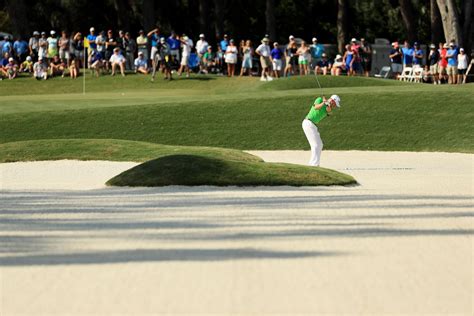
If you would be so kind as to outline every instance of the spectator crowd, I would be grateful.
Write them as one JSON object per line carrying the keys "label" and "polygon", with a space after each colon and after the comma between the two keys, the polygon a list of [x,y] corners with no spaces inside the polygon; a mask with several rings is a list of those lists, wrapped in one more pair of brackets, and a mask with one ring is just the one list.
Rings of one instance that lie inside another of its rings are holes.
{"label": "spectator crowd", "polygon": [[[325,48],[315,36],[309,43],[290,35],[287,43],[270,42],[269,36],[265,35],[258,46],[248,40],[242,40],[238,43],[226,34],[218,41],[215,47],[210,45],[204,34],[200,34],[196,43],[185,34],[179,35],[173,32],[164,36],[158,27],[148,32],[140,30],[135,38],[128,32],[111,30],[98,32],[92,26],[85,37],[80,31],[69,35],[65,30],[58,34],[52,29],[49,33],[34,31],[28,42],[19,37],[14,40],[7,36],[0,42],[2,57],[0,64],[0,78],[14,79],[21,73],[27,73],[38,80],[45,80],[50,77],[67,75],[74,79],[78,76],[80,68],[89,68],[96,77],[106,74],[125,76],[127,72],[148,75],[154,80],[157,72],[162,73],[164,79],[171,80],[173,73],[189,77],[191,72],[220,74],[232,77],[236,75],[259,76],[261,81],[268,81],[284,76],[317,74],[322,75],[370,76],[372,61],[372,46],[363,38],[359,40],[353,38],[345,47],[345,51],[330,56],[326,53]],[[416,41],[412,47],[406,40],[401,48],[398,42],[392,42],[390,54],[391,70],[394,78],[399,78],[406,68],[424,67],[424,81],[439,84],[446,82],[453,84],[466,82],[466,70],[468,66],[468,58],[463,49],[458,47],[454,41],[447,43],[431,44],[429,52],[425,52]]]}

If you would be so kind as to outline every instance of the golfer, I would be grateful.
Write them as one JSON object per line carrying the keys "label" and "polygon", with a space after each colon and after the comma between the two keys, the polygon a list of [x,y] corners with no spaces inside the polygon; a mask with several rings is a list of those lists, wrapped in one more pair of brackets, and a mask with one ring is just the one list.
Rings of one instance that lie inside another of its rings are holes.
{"label": "golfer", "polygon": [[320,158],[323,145],[320,135],[318,131],[317,124],[327,116],[331,111],[337,107],[340,107],[340,97],[337,95],[332,95],[328,100],[323,96],[316,99],[305,119],[304,119],[302,123],[302,127],[310,145],[311,149],[311,158],[308,165],[315,166],[319,166],[320,162]]}

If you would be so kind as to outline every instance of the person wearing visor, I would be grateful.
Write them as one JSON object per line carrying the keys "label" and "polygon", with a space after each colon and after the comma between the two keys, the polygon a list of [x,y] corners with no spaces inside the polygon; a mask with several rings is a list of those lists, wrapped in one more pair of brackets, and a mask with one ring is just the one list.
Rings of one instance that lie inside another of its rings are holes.
{"label": "person wearing visor", "polygon": [[323,147],[323,143],[320,136],[317,125],[335,109],[340,107],[340,97],[337,95],[332,95],[328,100],[323,96],[316,99],[310,109],[306,117],[302,123],[302,127],[311,148],[311,157],[309,163],[310,166],[319,166],[321,153]]}

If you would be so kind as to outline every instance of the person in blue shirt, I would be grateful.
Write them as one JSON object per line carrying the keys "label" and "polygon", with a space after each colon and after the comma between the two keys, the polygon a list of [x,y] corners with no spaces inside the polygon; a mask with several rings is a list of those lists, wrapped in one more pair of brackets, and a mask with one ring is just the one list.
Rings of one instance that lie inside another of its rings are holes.
{"label": "person in blue shirt", "polygon": [[14,51],[18,61],[21,62],[25,61],[28,54],[28,43],[25,41],[20,38],[22,37],[18,37],[16,41],[14,42],[13,47]]}
{"label": "person in blue shirt", "polygon": [[316,68],[317,64],[322,58],[322,56],[324,52],[324,47],[322,44],[318,43],[318,41],[316,37],[315,36],[312,40],[313,44],[310,46],[311,60],[311,68],[314,69]]}
{"label": "person in blue shirt", "polygon": [[173,58],[172,57],[172,62],[176,64],[176,63],[179,64],[180,60],[179,55],[180,47],[180,43],[179,38],[175,32],[176,31],[172,31],[170,36],[166,39],[166,43],[168,44],[170,50],[170,54]]}
{"label": "person in blue shirt", "polygon": [[13,46],[11,42],[10,41],[9,36],[5,36],[4,39],[4,43],[1,49],[2,54],[9,53],[11,55],[13,55]]}
{"label": "person in blue shirt", "polygon": [[413,63],[413,60],[414,50],[407,41],[404,42],[404,46],[402,49],[403,59],[403,63],[404,67],[411,67]]}
{"label": "person in blue shirt", "polygon": [[420,47],[419,43],[415,41],[414,46],[413,61],[413,65],[417,65],[421,67],[423,63],[424,52]]}
{"label": "person in blue shirt", "polygon": [[221,47],[222,52],[226,52],[228,45],[229,45],[228,36],[229,35],[225,34],[224,35],[223,41],[222,39],[219,44],[220,44],[220,49]]}
{"label": "person in blue shirt", "polygon": [[282,70],[283,62],[282,63],[283,52],[280,48],[278,43],[276,42],[272,45],[275,47],[271,50],[270,57],[272,62],[274,77],[279,78],[281,70]]}
{"label": "person in blue shirt", "polygon": [[451,42],[447,51],[447,55],[446,55],[448,62],[447,70],[448,78],[448,83],[452,84],[456,84],[457,82],[457,76],[458,72],[457,67],[457,59],[458,51],[456,46],[455,43]]}
{"label": "person in blue shirt", "polygon": [[90,52],[89,54],[90,56],[93,50],[94,52],[97,48],[96,40],[97,36],[95,34],[95,28],[93,27],[90,28],[90,33],[87,37],[87,39],[89,43]]}

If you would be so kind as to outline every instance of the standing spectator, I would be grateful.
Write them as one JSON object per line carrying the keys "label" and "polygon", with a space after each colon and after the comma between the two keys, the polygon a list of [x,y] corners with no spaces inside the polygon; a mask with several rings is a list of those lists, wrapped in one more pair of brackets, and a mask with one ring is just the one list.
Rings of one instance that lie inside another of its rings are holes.
{"label": "standing spectator", "polygon": [[87,57],[89,65],[90,67],[90,57],[97,49],[96,39],[97,37],[95,33],[95,29],[96,28],[92,27],[90,29],[90,34],[86,36],[88,43],[88,48]]}
{"label": "standing spectator", "polygon": [[413,61],[414,50],[406,40],[404,43],[404,47],[402,48],[403,58],[403,66],[406,67],[412,67]]}
{"label": "standing spectator", "polygon": [[105,56],[106,48],[106,35],[104,31],[102,31],[97,35],[96,40],[96,48],[98,53],[99,53],[102,60],[106,58]]}
{"label": "standing spectator", "polygon": [[323,53],[322,56],[322,58],[317,64],[314,71],[316,75],[320,73],[324,75],[328,75],[327,74],[331,69],[331,65],[329,62],[325,53]]}
{"label": "standing spectator", "polygon": [[372,56],[372,50],[371,45],[364,39],[366,38],[361,38],[360,53],[361,51],[361,62],[362,68],[366,77],[370,75],[371,70]]}
{"label": "standing spectator", "polygon": [[[443,79],[443,81],[447,82],[447,68],[448,64],[447,55],[447,50],[449,47],[447,43],[440,43],[439,45],[440,49],[439,50],[440,56],[440,60],[438,64],[438,66],[439,80]],[[439,84],[441,83],[440,81]]]}
{"label": "standing spectator", "polygon": [[120,49],[121,54],[124,56],[125,54],[127,44],[127,40],[125,37],[125,33],[123,30],[119,30],[119,36],[117,39],[117,47],[121,48]]}
{"label": "standing spectator", "polygon": [[313,43],[310,47],[311,57],[311,69],[315,69],[318,63],[321,59],[324,52],[324,47],[322,44],[318,43],[318,41],[316,37],[313,37],[312,42]]}
{"label": "standing spectator", "polygon": [[39,41],[39,35],[40,35],[38,31],[34,31],[33,34],[33,35],[29,40],[29,53],[33,60],[36,61],[38,57]]}
{"label": "standing spectator", "polygon": [[309,73],[309,68],[310,50],[305,41],[302,41],[300,47],[297,51],[298,58],[298,62],[301,76],[302,75],[308,75]]}
{"label": "standing spectator", "polygon": [[20,65],[20,73],[23,72],[27,72],[31,74],[33,74],[33,63],[32,58],[31,56],[27,56],[25,61]]}
{"label": "standing spectator", "polygon": [[13,46],[10,40],[9,36],[4,36],[4,42],[1,48],[2,50],[2,54],[9,53],[10,56],[13,56],[14,54]]}
{"label": "standing spectator", "polygon": [[62,75],[60,76],[64,76],[64,73],[65,67],[59,58],[59,56],[55,54],[50,63],[50,76],[52,77]]}
{"label": "standing spectator", "polygon": [[467,72],[468,62],[468,58],[466,54],[465,53],[464,48],[460,48],[458,58],[458,84],[464,84],[466,83],[467,75],[466,70]]}
{"label": "standing spectator", "polygon": [[226,34],[224,34],[223,38],[220,42],[219,45],[221,49],[222,52],[225,53],[229,44],[228,37],[228,35]]}
{"label": "standing spectator", "polygon": [[194,45],[192,40],[187,36],[184,33],[183,35],[180,39],[182,46],[182,54],[181,65],[177,75],[181,76],[182,72],[186,70],[186,77],[190,77],[190,70],[188,64],[189,58],[191,53],[191,49],[192,49]]}
{"label": "standing spectator", "polygon": [[260,56],[260,61],[262,70],[261,73],[261,81],[270,81],[273,79],[270,75],[271,68],[271,63],[270,58],[271,50],[269,44],[269,39],[265,37],[265,38],[262,39],[261,44],[257,48],[255,52]]}
{"label": "standing spectator", "polygon": [[447,75],[448,73],[448,82],[451,84],[456,84],[457,82],[457,77],[458,73],[457,68],[457,63],[458,65],[457,58],[458,52],[453,42],[451,42],[447,51],[447,55],[446,56],[448,60]]}
{"label": "standing spectator", "polygon": [[117,40],[114,38],[112,30],[108,30],[107,35],[105,46],[106,51],[105,52],[105,65],[107,72],[111,69],[111,66],[109,62],[110,59],[114,53],[114,51],[117,46]]}
{"label": "standing spectator", "polygon": [[135,73],[137,73],[148,74],[149,73],[147,60],[144,57],[144,53],[139,51],[138,56],[134,61]]}
{"label": "standing spectator", "polygon": [[76,66],[78,69],[82,67],[86,67],[83,65],[84,59],[84,42],[82,33],[78,32],[74,35],[74,36],[71,43],[71,50],[73,54],[75,61]]}
{"label": "standing spectator", "polygon": [[351,47],[351,45],[347,44],[345,47],[346,50],[343,56],[343,60],[345,65],[345,69],[347,70],[347,76],[351,76],[354,75],[353,62],[354,64],[354,52]]}
{"label": "standing spectator", "polygon": [[[126,56],[126,68],[131,71],[134,67],[134,58],[137,48],[135,40],[131,37],[129,32],[125,32],[125,39],[126,45],[125,50]],[[146,59],[144,60],[148,62],[148,59],[144,58]]]}
{"label": "standing spectator", "polygon": [[289,38],[289,43],[288,43],[284,52],[285,54],[286,64],[284,72],[285,77],[290,74],[295,74],[295,71],[298,64],[297,47],[295,39],[293,35],[290,35]]}
{"label": "standing spectator", "polygon": [[398,79],[403,70],[402,61],[403,52],[401,50],[398,42],[393,42],[392,44],[392,48],[389,55],[391,62],[391,68],[393,73],[395,77],[395,79]]}
{"label": "standing spectator", "polygon": [[61,37],[60,37],[58,42],[59,50],[59,55],[60,59],[64,59],[67,60],[67,65],[71,64],[70,63],[70,51],[71,41],[66,31],[62,31]]}
{"label": "standing spectator", "polygon": [[352,75],[357,75],[361,70],[361,47],[356,38],[352,38],[351,43],[351,50],[353,54],[352,69]]}
{"label": "standing spectator", "polygon": [[213,51],[211,46],[208,46],[208,50],[207,51],[203,56],[205,68],[206,73],[215,73],[216,71],[215,66],[216,68],[216,55]]}
{"label": "standing spectator", "polygon": [[50,33],[50,37],[47,38],[48,46],[48,58],[51,59],[58,55],[58,39],[56,36],[56,32],[53,30],[51,30]]}
{"label": "standing spectator", "polygon": [[229,40],[229,44],[225,53],[225,61],[227,64],[228,77],[233,77],[235,72],[235,66],[237,62],[238,49],[237,48],[233,39]]}
{"label": "standing spectator", "polygon": [[125,57],[121,54],[120,49],[119,47],[116,47],[113,54],[109,60],[110,64],[111,62],[112,71],[111,75],[114,76],[115,76],[115,70],[117,66],[120,68],[121,74],[124,78],[125,74],[125,71],[124,73],[125,67]]}
{"label": "standing spectator", "polygon": [[137,48],[139,53],[141,52],[143,53],[143,57],[148,61],[150,58],[149,59],[148,48],[148,37],[145,36],[143,30],[140,30],[139,32],[139,36],[137,37],[136,42]]}
{"label": "standing spectator", "polygon": [[253,67],[253,51],[252,42],[249,40],[247,40],[242,48],[242,65],[241,69],[240,76],[243,76],[247,71],[249,76],[253,76],[252,75],[251,71]]}
{"label": "standing spectator", "polygon": [[48,76],[47,71],[47,67],[44,63],[43,61],[43,57],[39,57],[37,62],[35,63],[33,67],[34,73],[34,78],[36,78],[38,80],[46,80]]}
{"label": "standing spectator", "polygon": [[[164,79],[167,80],[172,80],[172,75],[171,68],[173,61],[173,57],[171,54],[171,50],[169,45],[164,37],[161,37],[158,46],[158,52],[160,55],[165,76]],[[155,69],[154,71],[152,79],[153,81],[154,79],[155,73]]]}
{"label": "standing spectator", "polygon": [[424,55],[424,51],[420,48],[420,46],[418,42],[415,42],[414,44],[413,57],[413,65],[417,67],[422,67]]}
{"label": "standing spectator", "polygon": [[433,80],[433,84],[440,84],[440,79],[438,76],[438,64],[440,57],[439,53],[436,49],[436,45],[432,44],[430,46],[430,52],[428,57],[429,61],[429,69],[431,73]]}
{"label": "standing spectator", "polygon": [[278,41],[273,44],[274,48],[271,51],[270,55],[272,64],[273,72],[275,78],[279,78],[280,76],[280,72],[282,71],[282,67],[283,61],[282,62],[283,53],[279,47]]}
{"label": "standing spectator", "polygon": [[171,55],[172,57],[173,55],[173,63],[179,63],[180,59],[179,48],[180,50],[180,43],[179,38],[175,32],[173,31],[172,31],[170,36],[168,37],[166,41],[170,49]]}
{"label": "standing spectator", "polygon": [[149,32],[147,35],[148,38],[150,38],[151,44],[151,48],[150,57],[152,61],[152,63],[156,63],[152,66],[154,67],[158,67],[158,64],[161,59],[160,54],[156,55],[158,51],[158,44],[160,41],[160,31],[158,27]]}
{"label": "standing spectator", "polygon": [[15,41],[13,45],[13,49],[15,53],[15,55],[18,61],[21,62],[25,61],[26,57],[28,54],[28,43],[25,41],[20,37],[18,37],[16,41]]}
{"label": "standing spectator", "polygon": [[199,60],[200,73],[204,73],[204,68],[203,55],[207,52],[207,48],[209,45],[207,41],[205,39],[205,35],[200,33],[199,38],[201,38],[197,41],[196,46],[196,50]]}
{"label": "standing spectator", "polygon": [[[39,44],[38,57],[44,58],[43,59],[43,63],[47,57],[48,49],[48,43],[45,32],[41,32],[41,37],[39,40]],[[43,64],[45,64],[44,62]]]}

